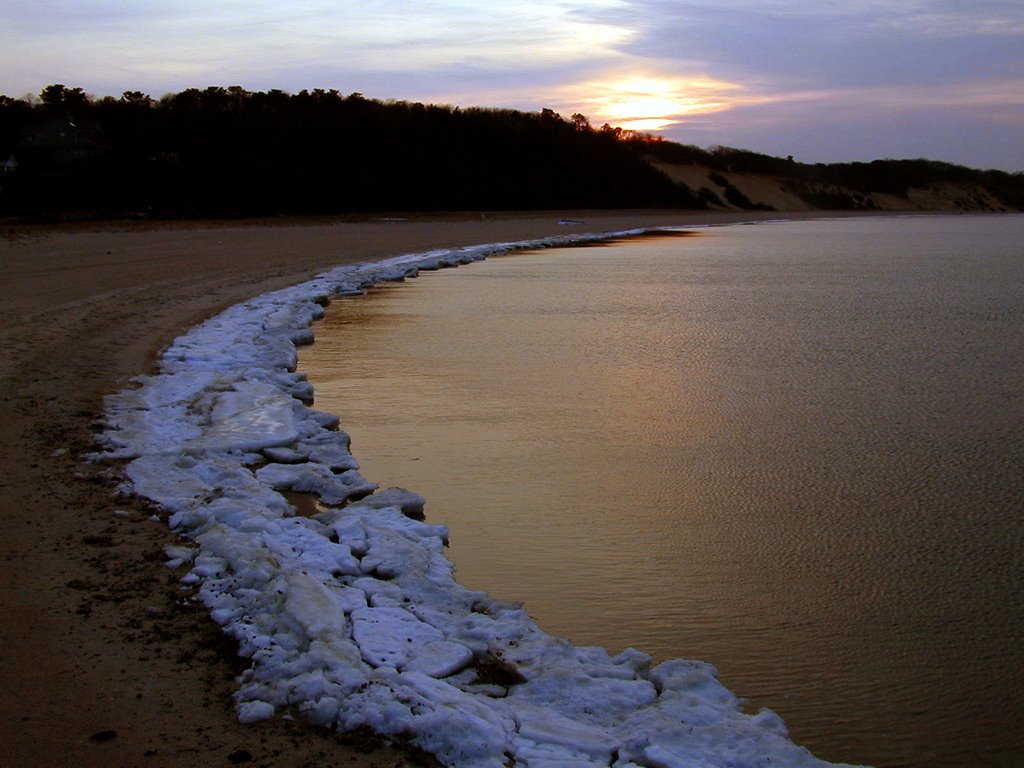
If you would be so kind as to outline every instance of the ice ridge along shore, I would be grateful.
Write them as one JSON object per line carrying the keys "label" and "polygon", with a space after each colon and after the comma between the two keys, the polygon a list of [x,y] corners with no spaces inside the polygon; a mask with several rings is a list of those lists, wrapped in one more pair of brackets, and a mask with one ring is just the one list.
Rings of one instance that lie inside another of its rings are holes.
{"label": "ice ridge along shore", "polygon": [[[342,732],[367,727],[387,737],[411,742],[450,766],[581,767],[828,766],[789,740],[781,719],[769,710],[745,715],[739,699],[719,682],[713,667],[697,661],[673,660],[654,665],[648,655],[630,648],[615,657],[598,647],[579,647],[543,632],[521,607],[460,586],[444,553],[447,528],[422,522],[423,498],[402,489],[381,490],[361,476],[337,417],[311,408],[313,386],[296,369],[298,345],[312,341],[311,326],[332,297],[360,294],[376,283],[414,277],[421,271],[464,264],[516,249],[546,247],[642,233],[635,230],[608,235],[577,235],[412,254],[376,263],[340,267],[302,284],[238,304],[181,336],[163,353],[158,374],[138,378],[133,387],[108,398],[99,459],[126,461],[124,489],[154,501],[168,511],[170,525],[190,543],[168,548],[169,566],[190,568],[182,580],[252,664],[237,680],[236,703],[239,719],[249,723],[286,710]],[[298,515],[280,491],[315,493],[327,510],[310,517]]]}

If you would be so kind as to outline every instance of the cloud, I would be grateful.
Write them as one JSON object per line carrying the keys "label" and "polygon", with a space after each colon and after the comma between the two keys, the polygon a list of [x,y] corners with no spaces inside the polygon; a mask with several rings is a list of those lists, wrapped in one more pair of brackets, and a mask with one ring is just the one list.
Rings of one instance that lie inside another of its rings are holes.
{"label": "cloud", "polygon": [[583,112],[596,124],[608,123],[614,126],[643,131],[657,130],[673,125],[693,116],[725,111],[745,102],[744,88],[740,85],[699,75],[681,76],[663,76],[625,71],[621,73],[609,72],[606,78],[559,86],[546,93],[549,103],[567,113]]}
{"label": "cloud", "polygon": [[[758,150],[772,145],[768,132],[825,126],[838,137],[840,119],[862,126],[867,115],[882,116],[912,136],[939,135],[934,127],[918,122],[956,113],[957,122],[982,126],[1020,124],[1020,102],[1014,91],[1024,77],[1024,5],[1018,0],[818,0],[553,0],[541,4],[522,0],[438,0],[434,2],[330,0],[223,0],[205,4],[187,0],[47,0],[25,3],[0,1],[0,93],[19,95],[59,81],[102,96],[138,88],[154,95],[213,84],[293,91],[318,87],[361,92],[373,97],[536,110],[545,107],[591,115],[592,121],[663,129],[670,138],[701,137],[704,143],[730,143],[732,136]],[[1009,163],[1019,164],[1019,145],[998,134]],[[851,142],[835,140],[834,154],[843,157]]]}
{"label": "cloud", "polygon": [[300,0],[288,3],[228,0],[212,4],[176,2],[128,4],[101,0],[42,0],[13,9],[0,9],[0,22],[20,31],[0,57],[0,64],[9,81],[25,70],[53,72],[55,79],[68,79],[68,73],[82,73],[101,85],[119,78],[122,83],[137,74],[181,81],[205,75],[205,82],[225,82],[225,76],[285,68],[347,72],[349,79],[363,73],[450,71],[454,65],[486,71],[515,70],[525,74],[615,55],[615,46],[624,43],[632,31],[579,14],[580,7],[613,7],[618,0],[582,3],[577,0],[556,0],[542,4],[496,0],[486,3],[446,0],[428,4],[383,0],[370,4],[348,0]]}
{"label": "cloud", "polygon": [[1024,35],[1024,5],[979,1],[966,8],[961,4],[937,2],[815,2],[748,2],[728,0],[713,3],[678,0],[636,0],[617,12],[637,31],[623,49],[634,57],[673,62],[681,56],[698,61],[712,76],[752,83],[768,80],[785,83],[847,83],[853,85],[878,84],[918,80],[941,81],[951,74],[970,75],[1020,66]]}

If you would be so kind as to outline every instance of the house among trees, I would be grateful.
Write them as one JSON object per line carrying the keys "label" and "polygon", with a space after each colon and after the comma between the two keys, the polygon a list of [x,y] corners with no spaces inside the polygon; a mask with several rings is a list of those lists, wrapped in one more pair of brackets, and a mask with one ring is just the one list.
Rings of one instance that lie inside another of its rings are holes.
{"label": "house among trees", "polygon": [[39,163],[61,165],[99,159],[106,155],[107,150],[102,141],[102,133],[98,126],[81,126],[69,115],[66,117],[49,119],[38,128],[25,134],[20,144],[23,151],[28,153]]}
{"label": "house among trees", "polygon": [[63,210],[81,206],[87,208],[100,204],[107,194],[109,167],[113,156],[96,122],[79,122],[69,114],[65,117],[52,116],[36,123],[27,121],[14,136],[16,143],[9,143],[4,151],[14,150],[7,161],[0,162],[0,178],[4,179],[1,208],[6,212]]}

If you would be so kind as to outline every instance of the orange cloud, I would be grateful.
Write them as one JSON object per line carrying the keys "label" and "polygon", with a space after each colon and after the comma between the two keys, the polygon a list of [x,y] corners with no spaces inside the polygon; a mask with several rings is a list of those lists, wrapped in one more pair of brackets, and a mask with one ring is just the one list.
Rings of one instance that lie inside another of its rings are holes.
{"label": "orange cloud", "polygon": [[683,122],[690,116],[723,111],[745,102],[742,85],[703,76],[681,77],[630,76],[614,80],[590,82],[569,87],[564,95],[567,102],[578,104],[578,110],[588,115],[593,123],[600,124],[606,123],[632,130],[658,130]]}

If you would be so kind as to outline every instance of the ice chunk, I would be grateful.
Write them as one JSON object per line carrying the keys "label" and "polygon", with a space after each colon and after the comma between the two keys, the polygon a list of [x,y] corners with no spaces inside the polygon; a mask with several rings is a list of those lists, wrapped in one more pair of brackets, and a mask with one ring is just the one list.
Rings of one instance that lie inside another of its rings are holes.
{"label": "ice chunk", "polygon": [[238,705],[237,710],[238,717],[240,722],[247,724],[270,718],[275,713],[275,707],[270,703],[263,701],[253,700],[244,702]]}
{"label": "ice chunk", "polygon": [[399,510],[405,515],[410,517],[419,518],[423,515],[425,504],[423,497],[401,488],[392,487],[374,494],[361,500],[358,505],[359,508],[377,509],[394,508]]}
{"label": "ice chunk", "polygon": [[263,454],[272,462],[283,464],[293,464],[305,462],[309,459],[309,455],[289,446],[283,446],[281,447],[268,447],[263,450]]}
{"label": "ice chunk", "polygon": [[295,398],[268,384],[256,381],[236,381],[231,391],[214,394],[208,415],[212,423],[204,432],[189,443],[190,448],[229,450],[259,450],[266,447],[286,445],[295,441],[299,437],[296,425],[296,411],[302,406]]}
{"label": "ice chunk", "polygon": [[332,432],[325,437],[321,437],[318,441],[304,441],[300,443],[301,448],[308,451],[308,456],[311,461],[325,465],[332,470],[339,471],[355,470],[359,468],[359,464],[349,451],[349,442],[346,435]]}
{"label": "ice chunk", "polygon": [[271,463],[257,470],[256,477],[263,483],[276,490],[289,490],[299,492],[315,493],[325,504],[339,504],[353,497],[357,498],[372,492],[378,486],[365,480],[354,469],[336,475],[328,466],[312,463],[296,464],[283,464]]}
{"label": "ice chunk", "polygon": [[313,344],[314,342],[314,333],[309,329],[300,329],[288,335],[291,342],[297,346]]}
{"label": "ice chunk", "polygon": [[220,456],[197,458],[185,455],[174,457],[148,455],[137,458],[127,466],[126,473],[136,492],[147,497],[168,509],[186,512],[219,497],[245,500],[276,511],[286,511],[287,503],[281,496],[259,482],[249,470],[230,457]]}
{"label": "ice chunk", "polygon": [[548,707],[537,707],[517,706],[515,710],[518,722],[518,735],[529,742],[562,748],[563,757],[578,759],[587,756],[600,759],[604,765],[610,764],[612,752],[618,747],[618,741],[607,729],[568,717]]}
{"label": "ice chunk", "polygon": [[363,659],[374,666],[402,668],[414,657],[418,646],[443,640],[442,632],[421,621],[404,609],[395,607],[361,608],[352,614],[353,636],[362,653]]}
{"label": "ice chunk", "polygon": [[578,672],[572,673],[562,672],[556,669],[535,677],[527,682],[514,688],[510,693],[510,698],[541,706],[546,711],[556,709],[576,721],[611,726],[633,712],[653,704],[657,698],[657,693],[652,682],[645,680],[626,680],[594,677]]}
{"label": "ice chunk", "polygon": [[445,765],[456,766],[501,768],[507,764],[507,755],[511,753],[515,722],[511,714],[498,703],[463,692],[442,681],[414,672],[398,672],[390,668],[382,668],[375,671],[368,686],[354,694],[344,703],[339,715],[339,728],[350,729],[366,726],[386,735],[412,735],[413,744],[437,756]]}
{"label": "ice chunk", "polygon": [[446,677],[455,673],[469,665],[473,659],[473,653],[465,646],[454,642],[443,640],[429,641],[421,647],[414,649],[412,656],[405,666],[408,671],[420,672],[431,677],[438,678]]}
{"label": "ice chunk", "polygon": [[340,595],[336,595],[328,586],[304,573],[290,573],[285,576],[286,598],[284,607],[305,631],[311,639],[330,639],[344,636],[346,630],[345,603]]}

